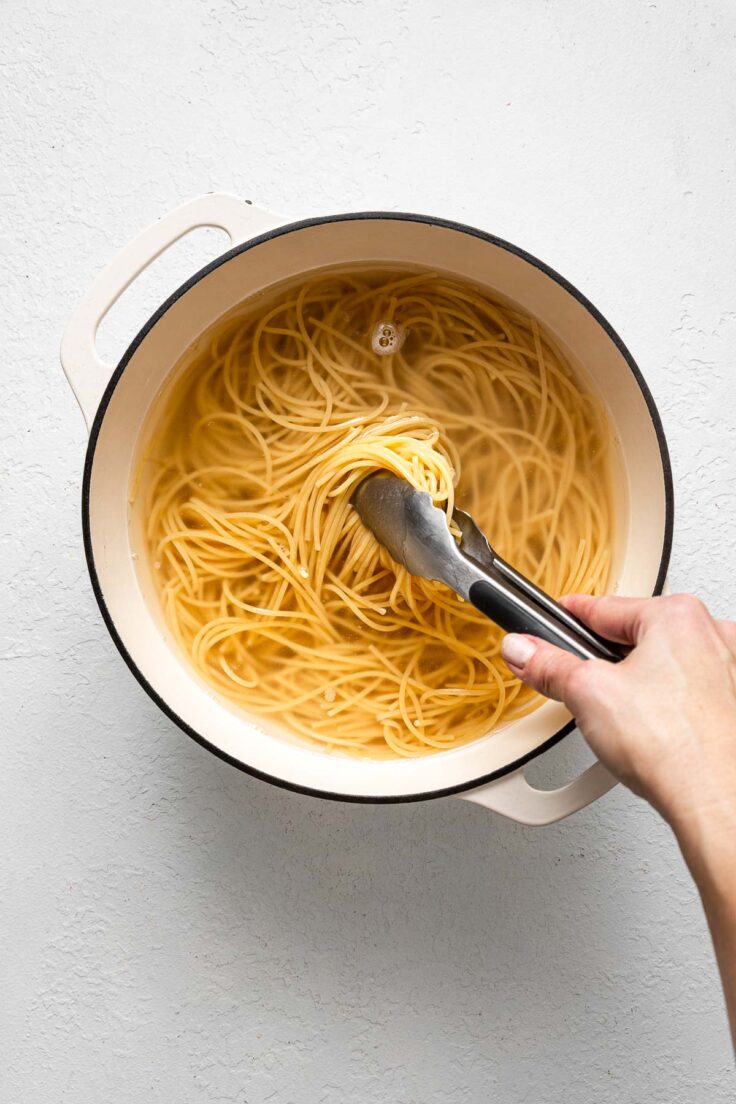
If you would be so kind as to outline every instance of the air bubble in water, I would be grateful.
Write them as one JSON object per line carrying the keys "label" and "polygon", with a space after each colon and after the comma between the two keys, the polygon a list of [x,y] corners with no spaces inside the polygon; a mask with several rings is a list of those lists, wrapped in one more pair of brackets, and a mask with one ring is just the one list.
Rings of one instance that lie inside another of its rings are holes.
{"label": "air bubble in water", "polygon": [[406,334],[405,328],[393,322],[382,321],[377,324],[372,334],[371,343],[373,351],[381,356],[390,355],[400,350],[404,342]]}

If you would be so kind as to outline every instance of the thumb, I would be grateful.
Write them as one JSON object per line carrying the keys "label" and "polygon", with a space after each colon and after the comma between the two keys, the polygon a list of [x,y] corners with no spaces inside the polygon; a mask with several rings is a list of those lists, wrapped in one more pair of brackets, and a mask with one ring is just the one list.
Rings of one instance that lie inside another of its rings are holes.
{"label": "thumb", "polygon": [[502,644],[502,655],[511,672],[546,697],[565,702],[569,701],[571,680],[585,662],[569,653],[537,638],[518,634],[509,634],[504,637]]}

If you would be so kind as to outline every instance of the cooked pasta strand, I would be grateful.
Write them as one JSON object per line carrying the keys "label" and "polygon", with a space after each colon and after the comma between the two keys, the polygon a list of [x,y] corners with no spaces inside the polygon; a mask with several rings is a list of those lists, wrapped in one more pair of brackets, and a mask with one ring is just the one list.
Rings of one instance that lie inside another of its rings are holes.
{"label": "cooked pasta strand", "polygon": [[[450,519],[456,500],[473,515],[501,554],[552,594],[576,587],[600,594],[608,582],[612,526],[605,415],[548,333],[524,312],[466,284],[432,272],[361,273],[333,271],[275,293],[260,310],[247,302],[187,354],[158,407],[134,492],[145,495],[146,539],[168,622],[180,647],[213,688],[247,711],[278,717],[300,736],[328,750],[378,757],[410,757],[456,747],[534,709],[540,700],[511,676],[500,656],[501,631],[442,585],[411,577],[381,549],[350,506],[351,493],[366,473],[385,468],[428,492]],[[389,322],[407,334],[403,348],[381,356],[372,347],[373,330]]]}

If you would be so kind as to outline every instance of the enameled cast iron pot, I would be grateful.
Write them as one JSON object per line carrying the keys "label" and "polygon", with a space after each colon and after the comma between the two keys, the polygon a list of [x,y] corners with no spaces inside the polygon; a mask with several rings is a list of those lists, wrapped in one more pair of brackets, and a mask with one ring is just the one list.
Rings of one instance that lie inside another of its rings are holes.
{"label": "enameled cast iron pot", "polygon": [[[466,746],[413,760],[371,761],[324,754],[258,717],[247,718],[211,692],[169,642],[142,542],[141,520],[129,506],[129,488],[146,416],[173,366],[203,331],[242,300],[279,282],[329,266],[406,263],[457,275],[511,299],[537,317],[565,345],[606,405],[613,426],[616,533],[611,590],[629,594],[653,594],[663,588],[670,552],[673,506],[670,466],[660,420],[648,388],[627,349],[599,312],[572,286],[543,263],[514,246],[473,228],[429,217],[375,212],[320,218],[290,224],[232,195],[210,194],[188,202],[143,232],[100,274],[70,320],[62,340],[61,361],[90,429],[83,485],[83,525],[86,554],[94,590],[106,624],[128,666],[151,697],[190,736],[222,758],[259,778],[305,793],[351,801],[406,801],[457,794],[528,824],[551,823],[584,806],[611,788],[613,780],[598,762],[562,789],[544,792],[528,785],[522,767],[564,736],[574,725],[569,713],[558,703],[545,703],[535,713]],[[186,282],[150,318],[114,370],[99,359],[95,344],[97,326],[128,285],[166,248],[193,229],[208,226],[224,228],[233,247]]]}

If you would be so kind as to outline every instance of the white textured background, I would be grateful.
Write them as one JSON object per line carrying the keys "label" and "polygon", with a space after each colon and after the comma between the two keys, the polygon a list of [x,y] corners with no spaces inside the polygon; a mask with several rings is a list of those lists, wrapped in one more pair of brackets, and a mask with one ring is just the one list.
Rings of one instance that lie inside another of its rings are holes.
{"label": "white textured background", "polygon": [[[527,830],[458,801],[387,808],[328,804],[269,788],[208,756],[162,717],[125,669],[100,621],[83,562],[79,514],[84,425],[58,366],[59,334],[76,299],[120,245],[170,207],[201,191],[226,188],[293,216],[369,207],[417,210],[466,220],[519,243],[563,272],[603,310],[636,355],[661,407],[673,454],[679,507],[671,583],[697,590],[722,614],[736,611],[734,572],[736,384],[734,8],[711,0],[341,2],[220,0],[3,0],[0,10],[0,272],[3,681],[0,829],[0,1099],[8,1104],[186,1104],[190,1103],[539,1104],[717,1104],[733,1099],[734,1077],[719,987],[698,902],[669,833],[648,809],[620,790],[559,828]],[[112,356],[169,289],[219,246],[208,232],[163,264],[107,325],[101,344]],[[558,777],[571,772],[576,756],[570,743],[553,756]]]}

